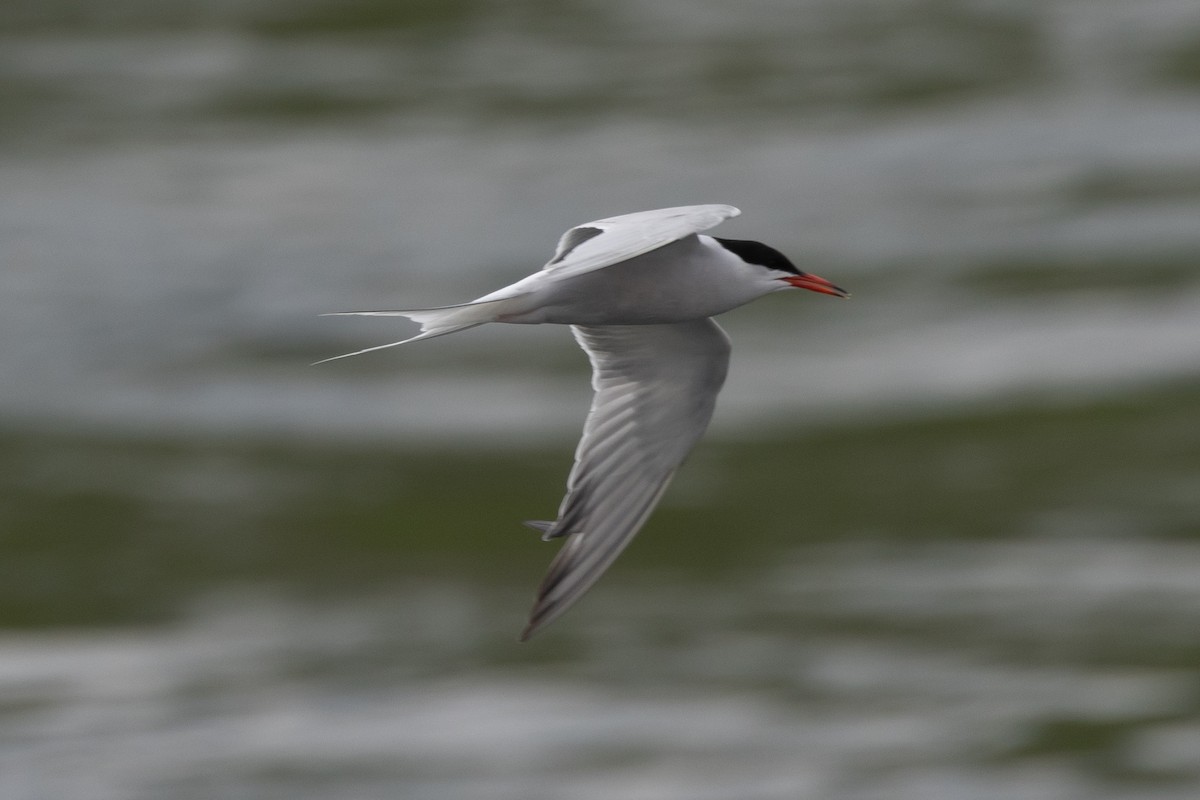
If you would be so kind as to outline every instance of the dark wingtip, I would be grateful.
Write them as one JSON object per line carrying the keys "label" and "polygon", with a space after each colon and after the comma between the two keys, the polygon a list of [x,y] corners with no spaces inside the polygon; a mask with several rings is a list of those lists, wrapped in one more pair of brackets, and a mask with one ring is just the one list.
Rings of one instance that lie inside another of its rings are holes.
{"label": "dark wingtip", "polygon": [[526,642],[537,632],[543,627],[546,621],[545,614],[545,609],[541,606],[542,598],[539,597],[536,605],[518,639],[519,642]]}

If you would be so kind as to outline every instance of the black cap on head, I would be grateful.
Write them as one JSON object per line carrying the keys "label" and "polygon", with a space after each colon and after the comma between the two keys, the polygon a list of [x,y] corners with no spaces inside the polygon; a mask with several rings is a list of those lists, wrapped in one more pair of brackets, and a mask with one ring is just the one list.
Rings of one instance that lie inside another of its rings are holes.
{"label": "black cap on head", "polygon": [[757,241],[729,239],[712,237],[726,249],[738,256],[745,262],[762,266],[771,269],[798,275],[802,273],[789,259],[776,249]]}

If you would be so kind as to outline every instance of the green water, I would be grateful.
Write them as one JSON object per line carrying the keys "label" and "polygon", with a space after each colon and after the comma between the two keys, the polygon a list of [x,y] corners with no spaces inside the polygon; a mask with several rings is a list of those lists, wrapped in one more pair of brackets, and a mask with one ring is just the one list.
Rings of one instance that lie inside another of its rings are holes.
{"label": "green water", "polygon": [[[569,441],[534,449],[365,447],[224,439],[167,439],[8,432],[3,440],[5,580],[0,581],[0,619],[9,627],[168,620],[193,597],[223,584],[266,582],[300,594],[350,593],[432,576],[530,588],[552,549],[517,524],[555,508],[572,451]],[[645,534],[616,572],[630,576],[661,570],[695,586],[761,568],[783,551],[848,540],[900,548],[942,541],[989,541],[1058,534],[1087,537],[1098,527],[1097,548],[1114,536],[1125,542],[1196,537],[1200,520],[1200,421],[1195,412],[1200,393],[1192,384],[1168,388],[999,411],[959,411],[945,417],[876,423],[867,420],[776,434],[762,441],[708,441],[696,452]],[[1065,531],[1053,531],[1058,513]]]}
{"label": "green water", "polygon": [[[517,523],[555,508],[571,442],[540,447],[471,449],[10,432],[1,437],[5,496],[0,606],[11,670],[0,714],[25,741],[39,742],[45,714],[77,716],[68,752],[106,755],[105,784],[182,796],[324,796],[348,791],[470,795],[478,783],[547,798],[560,786],[644,779],[649,763],[674,763],[720,796],[804,794],[809,774],[915,797],[928,790],[912,770],[960,776],[951,797],[1087,786],[1107,797],[1186,797],[1195,787],[1189,743],[1200,711],[1200,529],[1198,387],[1181,384],[1102,397],[880,422],[863,419],[780,432],[754,441],[708,441],[699,448],[643,534],[587,598],[530,644],[514,640],[552,547]],[[70,793],[69,775],[27,767],[20,774]],[[170,735],[143,742],[146,717],[169,720]],[[56,686],[90,698],[83,713]]]}

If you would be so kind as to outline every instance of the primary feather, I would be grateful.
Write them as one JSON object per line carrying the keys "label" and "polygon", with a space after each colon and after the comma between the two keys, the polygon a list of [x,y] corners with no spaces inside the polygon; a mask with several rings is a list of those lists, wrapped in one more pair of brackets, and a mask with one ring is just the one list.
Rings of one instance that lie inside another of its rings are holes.
{"label": "primary feather", "polygon": [[634,536],[649,515],[677,469],[707,427],[727,371],[730,349],[729,339],[712,319],[664,325],[608,326],[571,326],[576,338],[591,360],[595,393],[556,522],[534,524],[548,538],[569,536],[542,583],[523,640],[557,617],[590,588]]}

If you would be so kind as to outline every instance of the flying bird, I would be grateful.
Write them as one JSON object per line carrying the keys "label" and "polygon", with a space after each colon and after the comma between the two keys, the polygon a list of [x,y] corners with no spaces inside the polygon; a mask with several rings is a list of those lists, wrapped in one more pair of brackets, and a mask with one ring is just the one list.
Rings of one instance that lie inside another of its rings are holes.
{"label": "flying bird", "polygon": [[568,325],[592,364],[594,395],[556,520],[526,522],[547,540],[565,539],[539,588],[522,641],[561,615],[598,580],[649,517],[673,476],[708,425],[727,372],[730,350],[729,339],[712,317],[779,290],[799,288],[843,298],[849,294],[823,278],[800,270],[780,252],[760,242],[712,237],[701,233],[742,212],[730,205],[696,205],[644,211],[581,224],[562,235],[551,259],[536,273],[466,304],[424,309],[342,312],[351,315],[407,317],[421,325],[419,335],[324,360],[329,361],[463,330],[489,322]]}

